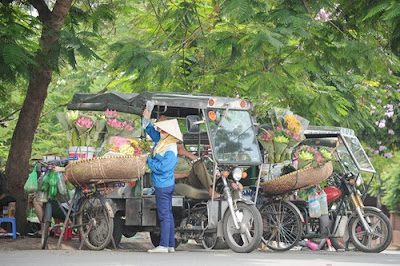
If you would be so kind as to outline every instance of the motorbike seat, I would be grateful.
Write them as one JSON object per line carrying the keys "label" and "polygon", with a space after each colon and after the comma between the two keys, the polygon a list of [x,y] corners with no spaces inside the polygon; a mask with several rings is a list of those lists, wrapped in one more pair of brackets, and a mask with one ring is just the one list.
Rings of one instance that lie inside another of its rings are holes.
{"label": "motorbike seat", "polygon": [[175,193],[179,195],[183,196],[187,198],[194,199],[208,200],[209,198],[208,191],[204,189],[199,189],[191,186],[187,184],[182,183],[178,183],[175,187]]}

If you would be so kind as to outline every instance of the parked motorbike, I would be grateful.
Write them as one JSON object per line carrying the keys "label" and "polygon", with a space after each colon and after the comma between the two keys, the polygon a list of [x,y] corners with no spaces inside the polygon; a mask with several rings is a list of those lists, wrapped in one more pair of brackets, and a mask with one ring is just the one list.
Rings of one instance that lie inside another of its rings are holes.
{"label": "parked motorbike", "polygon": [[357,249],[364,252],[381,252],[388,247],[392,239],[392,229],[388,218],[380,209],[369,206],[364,206],[362,190],[365,196],[368,188],[362,180],[361,171],[374,174],[375,170],[357,138],[352,130],[344,128],[330,127],[320,127],[310,126],[305,133],[306,139],[302,144],[335,148],[337,153],[336,164],[340,166],[334,169],[334,173],[328,180],[328,185],[323,189],[327,195],[328,207],[328,215],[323,215],[318,218],[309,218],[308,202],[303,200],[291,200],[294,191],[288,191],[283,194],[272,197],[268,195],[263,196],[259,207],[263,220],[263,241],[268,248],[277,251],[286,251],[297,245],[300,239],[321,239],[320,248],[324,245],[326,240],[330,239],[334,248],[341,249],[346,247],[344,243],[350,243]]}
{"label": "parked motorbike", "polygon": [[[392,241],[392,228],[389,219],[380,209],[370,206],[364,206],[363,201],[363,193],[366,194],[369,186],[364,183],[361,172],[369,172],[374,173],[375,171],[357,138],[347,130],[338,132],[337,160],[342,169],[340,173],[335,171],[328,181],[328,185],[323,189],[327,196],[329,213],[318,218],[310,218],[308,208],[307,202],[301,201],[292,201],[300,209],[305,221],[303,239],[313,239],[318,238],[322,240],[321,248],[328,237],[331,241],[332,245],[335,249],[343,249],[351,243],[355,248],[363,252],[378,253],[386,249]],[[307,136],[317,136],[316,132]]]}
{"label": "parked motorbike", "polygon": [[343,174],[335,174],[330,178],[329,185],[323,189],[327,196],[329,211],[328,215],[317,218],[310,218],[309,215],[307,202],[301,201],[292,201],[300,209],[305,221],[305,225],[303,239],[320,239],[324,242],[328,237],[331,241],[332,245],[335,249],[346,249],[345,243],[349,241],[357,249],[364,252],[378,253],[386,249],[389,245],[392,239],[392,230],[390,222],[387,216],[378,208],[363,205],[361,194],[357,187],[354,174],[350,173]]}

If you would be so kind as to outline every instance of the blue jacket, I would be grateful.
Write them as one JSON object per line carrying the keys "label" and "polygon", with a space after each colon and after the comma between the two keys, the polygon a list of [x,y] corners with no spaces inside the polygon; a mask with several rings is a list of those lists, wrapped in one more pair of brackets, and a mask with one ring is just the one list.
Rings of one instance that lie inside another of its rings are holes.
{"label": "blue jacket", "polygon": [[[152,151],[151,155],[152,157],[147,159],[147,163],[152,171],[152,183],[154,187],[167,187],[171,186],[175,184],[174,171],[178,161],[177,154],[177,145],[175,144],[169,147],[163,154],[156,154],[154,157]],[[152,139],[155,143],[153,150],[157,145],[160,140],[160,133],[155,129],[151,123],[148,123],[145,129],[148,134]]]}

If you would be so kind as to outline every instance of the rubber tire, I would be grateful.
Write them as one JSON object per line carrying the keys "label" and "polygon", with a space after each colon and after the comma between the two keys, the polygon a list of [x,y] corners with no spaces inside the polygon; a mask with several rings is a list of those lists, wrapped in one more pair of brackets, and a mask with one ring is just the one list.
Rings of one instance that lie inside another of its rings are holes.
{"label": "rubber tire", "polygon": [[[160,240],[160,235],[159,233],[151,232],[150,233],[150,238],[153,245],[155,247],[159,246]],[[180,241],[175,238],[175,249],[180,245]]]}
{"label": "rubber tire", "polygon": [[209,250],[214,249],[217,243],[218,239],[217,235],[215,234],[210,235],[212,236],[203,236],[203,240],[202,238],[201,242],[204,249]]}
{"label": "rubber tire", "polygon": [[229,247],[226,242],[223,238],[224,237],[218,237],[217,240],[217,242],[213,249],[216,250],[229,249]]}
{"label": "rubber tire", "polygon": [[[106,226],[108,231],[104,233],[103,229],[99,230],[96,226],[88,235],[84,240],[85,244],[89,249],[94,250],[101,250],[108,246],[112,238],[114,225],[113,224],[114,220],[110,217],[106,206],[102,199],[105,199],[101,195],[97,194],[93,194],[91,198],[86,197],[82,199],[79,205],[79,209],[77,218],[77,222],[79,226],[79,232],[82,237],[85,235],[87,229],[83,223],[84,219],[83,218],[85,214],[91,212],[92,215],[94,211],[98,211],[90,208],[89,209],[85,209],[86,206],[91,207],[92,203],[90,202],[96,201],[96,205],[100,204],[100,206],[98,207],[104,216],[101,220],[96,220],[97,226],[102,222]],[[105,238],[100,242],[96,243],[95,234],[101,232]],[[85,219],[85,223],[87,222]]]}
{"label": "rubber tire", "polygon": [[223,218],[223,228],[224,238],[226,242],[230,249],[238,253],[249,253],[253,251],[258,248],[261,242],[263,231],[262,222],[262,218],[257,208],[253,205],[248,205],[242,202],[237,202],[237,210],[247,210],[251,215],[253,219],[253,238],[250,244],[246,246],[239,246],[238,240],[230,238],[234,238],[237,236],[230,235],[230,232],[228,232],[229,225],[231,225],[233,230],[238,230],[235,228],[233,228],[233,224],[231,212],[229,208],[227,209]]}
{"label": "rubber tire", "polygon": [[43,221],[43,226],[41,240],[41,249],[47,249],[48,247],[48,243],[49,231],[52,218],[52,209],[51,202],[47,202],[45,205],[44,210],[42,221]]}
{"label": "rubber tire", "polygon": [[359,221],[360,220],[358,216],[353,217],[350,221],[349,224],[349,231],[350,239],[354,246],[359,250],[368,253],[379,253],[385,250],[390,244],[393,236],[392,229],[389,218],[383,213],[379,211],[377,211],[373,209],[364,209],[364,216],[368,216],[370,214],[374,215],[378,217],[383,221],[387,228],[386,227],[387,231],[388,234],[385,240],[382,245],[381,245],[376,248],[370,249],[372,248],[367,248],[363,245],[361,245],[360,241],[359,241],[356,236],[356,232],[352,229],[355,229]]}
{"label": "rubber tire", "polygon": [[[263,228],[263,241],[269,249],[276,251],[285,251],[289,250],[295,246],[301,238],[303,234],[303,226],[299,212],[295,210],[293,206],[289,204],[284,201],[279,201],[281,202],[269,202],[268,204],[264,205],[260,208],[260,213],[263,218],[263,219],[268,217],[267,216],[266,212],[268,212],[268,207],[272,204],[274,205],[281,204],[281,208],[285,208],[285,209],[290,211],[289,216],[290,217],[294,217],[295,221],[296,224],[297,222],[298,232],[295,238],[292,243],[291,243],[287,246],[283,248],[278,247],[271,244],[269,242],[267,239],[265,239],[267,232],[264,230],[269,230],[276,226],[281,229],[281,224],[277,225],[269,223],[265,224],[263,220],[263,225],[264,227],[264,223],[267,228]],[[274,210],[276,210],[276,207],[274,207]],[[279,219],[273,219],[276,221]]]}
{"label": "rubber tire", "polygon": [[[113,221],[114,226],[113,227],[113,235],[112,233],[115,243],[115,245],[117,248],[120,243],[122,238],[124,227],[124,221],[121,217],[123,216],[121,212],[117,212],[114,216]],[[114,248],[112,242],[112,240],[108,246],[110,249]]]}
{"label": "rubber tire", "polygon": [[50,222],[45,222],[43,226],[43,228],[41,238],[41,249],[48,249],[47,241],[48,241],[49,234]]}
{"label": "rubber tire", "polygon": [[123,233],[122,233],[126,238],[130,238],[136,235],[138,233],[135,231],[129,230],[130,226],[124,226],[123,229]]}

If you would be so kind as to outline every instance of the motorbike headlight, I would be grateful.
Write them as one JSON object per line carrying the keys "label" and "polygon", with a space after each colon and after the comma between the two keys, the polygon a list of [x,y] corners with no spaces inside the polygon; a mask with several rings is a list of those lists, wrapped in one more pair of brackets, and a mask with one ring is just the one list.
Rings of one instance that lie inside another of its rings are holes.
{"label": "motorbike headlight", "polygon": [[235,181],[239,181],[242,177],[242,169],[240,168],[235,168],[232,173],[233,177]]}

